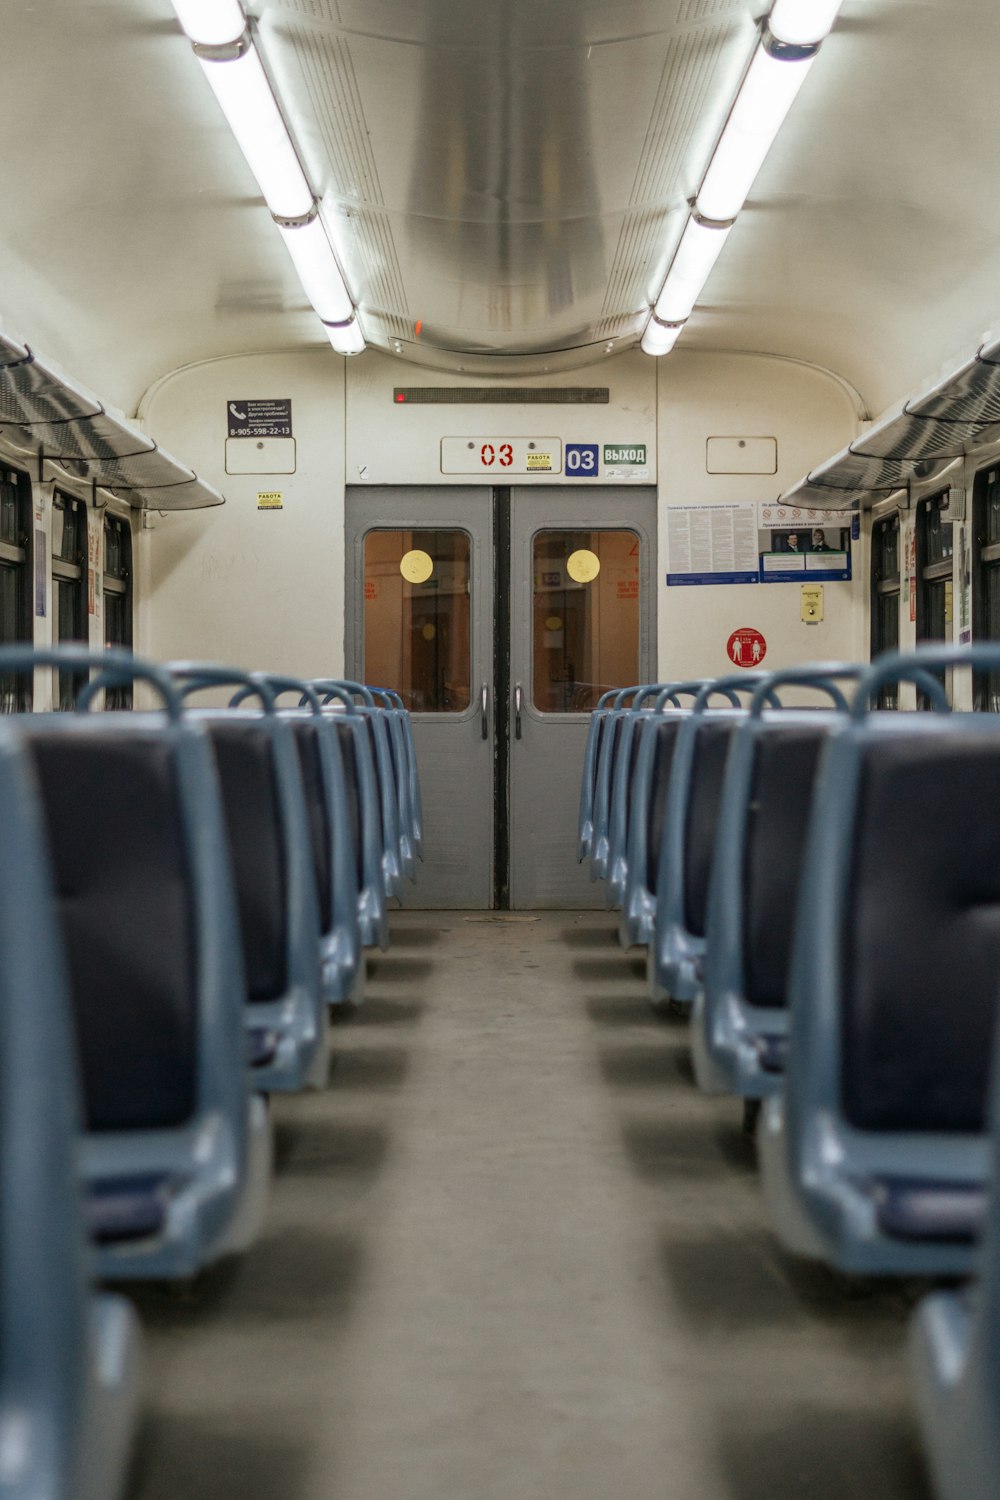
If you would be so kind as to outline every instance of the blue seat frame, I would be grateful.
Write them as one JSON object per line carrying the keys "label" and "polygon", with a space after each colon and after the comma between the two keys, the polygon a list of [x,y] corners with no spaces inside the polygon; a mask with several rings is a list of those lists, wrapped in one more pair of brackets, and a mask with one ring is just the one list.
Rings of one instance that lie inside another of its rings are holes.
{"label": "blue seat frame", "polygon": [[[763,673],[748,672],[739,677],[725,676],[703,686],[678,732],[677,743],[673,757],[658,864],[654,927],[650,948],[650,983],[653,1002],[666,1000],[685,1005],[692,1003],[701,984],[701,966],[705,951],[705,934],[691,931],[687,920],[688,854],[688,826],[700,737],[705,726],[724,726],[731,729],[746,718],[746,708],[732,706],[732,694],[752,693],[765,677]],[[711,708],[713,696],[726,696],[729,707]],[[775,697],[772,706],[781,707]]]}
{"label": "blue seat frame", "polygon": [[[283,871],[284,986],[282,994],[263,1000],[244,999],[244,1023],[248,1033],[271,1035],[274,1042],[270,1055],[253,1071],[254,1087],[262,1093],[289,1092],[325,1085],[329,1069],[329,1041],[326,1006],[321,979],[321,940],[319,906],[311,860],[308,823],[298,753],[291,724],[277,712],[275,694],[263,678],[217,663],[177,662],[167,666],[185,701],[185,718],[211,735],[216,730],[265,737],[273,780]],[[194,708],[189,701],[193,694],[215,688],[246,689],[257,697],[261,707]],[[244,872],[235,870],[238,888]]]}
{"label": "blue seat frame", "polygon": [[617,691],[603,725],[598,746],[594,794],[592,829],[590,844],[590,878],[592,882],[606,879],[609,873],[612,790],[614,768],[617,762],[621,730],[630,703],[636,695],[643,691],[643,685],[633,685]]}
{"label": "blue seat frame", "polygon": [[656,900],[655,879],[649,879],[650,866],[655,870],[658,860],[650,851],[651,806],[656,792],[654,785],[659,751],[658,740],[661,725],[672,723],[676,729],[691,707],[681,703],[682,697],[696,697],[704,685],[703,679],[663,686],[650,708],[636,721],[633,733],[636,739],[633,768],[631,754],[615,780],[613,788],[614,808],[619,841],[624,833],[625,845],[624,855],[616,855],[621,864],[613,871],[621,883],[621,913],[618,930],[619,942],[623,948],[649,945],[653,936]]}
{"label": "blue seat frame", "polygon": [[684,684],[657,683],[644,686],[634,693],[630,706],[623,711],[618,733],[618,742],[611,773],[606,890],[606,903],[609,908],[619,908],[623,906],[628,876],[628,833],[632,802],[630,791],[635,778],[637,755],[643,732],[652,720],[655,699],[662,706],[664,702],[679,708],[678,693],[684,690]]}
{"label": "blue seat frame", "polygon": [[578,862],[583,863],[591,853],[593,835],[593,820],[596,791],[598,761],[604,725],[611,710],[611,706],[619,690],[611,689],[601,695],[595,708],[591,713],[585,747],[578,818]]}
{"label": "blue seat frame", "polygon": [[380,782],[376,769],[373,741],[368,722],[357,709],[353,685],[325,679],[316,679],[310,684],[320,697],[324,713],[336,726],[338,733],[349,737],[357,785],[359,822],[361,842],[359,865],[358,917],[362,942],[365,947],[377,946],[384,951],[388,946],[388,916],[383,864],[384,845]]}
{"label": "blue seat frame", "polygon": [[[299,707],[279,710],[297,735],[301,729],[315,727],[321,786],[321,803],[318,812],[331,888],[329,912],[321,912],[320,956],[323,997],[328,1004],[338,1004],[354,996],[363,959],[359,919],[358,858],[353,839],[341,745],[336,725],[324,712],[317,690],[298,679],[272,674],[252,674],[263,679],[275,695],[276,703],[282,694],[292,692],[298,696]],[[234,697],[233,706],[241,696],[245,689]]]}
{"label": "blue seat frame", "polygon": [[910,1363],[926,1453],[939,1500],[993,1500],[1000,1492],[1000,1067],[995,1053],[993,1067],[990,1191],[982,1237],[974,1264],[976,1280],[964,1289],[936,1291],[919,1304],[910,1328]]}
{"label": "blue seat frame", "polygon": [[[893,1275],[965,1275],[972,1269],[976,1234],[985,1208],[988,1137],[985,1131],[860,1128],[848,1119],[843,1098],[850,1065],[844,1055],[842,1021],[845,929],[855,878],[855,850],[862,823],[871,837],[871,822],[860,800],[865,757],[882,745],[938,744],[943,752],[1000,742],[1000,715],[950,713],[942,687],[930,673],[953,666],[1000,670],[1000,646],[963,648],[923,647],[912,653],[878,657],[861,681],[849,714],[831,729],[809,831],[789,975],[790,1040],[785,1091],[765,1100],[757,1136],[764,1188],[779,1236],[795,1253],[824,1260],[840,1270]],[[872,712],[882,687],[900,680],[918,681],[936,711],[930,713]],[[905,901],[909,863],[904,858],[892,875]],[[942,995],[941,1027],[956,1025],[956,1014]]]}
{"label": "blue seat frame", "polygon": [[[174,777],[192,925],[195,1008],[195,1096],[189,1117],[177,1126],[86,1131],[82,1146],[87,1221],[96,1239],[96,1270],[105,1279],[183,1279],[193,1276],[224,1255],[247,1248],[259,1231],[271,1159],[270,1123],[262,1100],[251,1091],[245,1057],[243,1006],[245,988],[241,944],[214,758],[206,733],[186,716],[175,684],[162,669],[122,651],[91,652],[83,647],[0,649],[0,671],[30,670],[45,666],[97,676],[79,692],[75,714],[19,715],[11,722],[28,745],[40,735],[57,743],[82,734],[102,745],[123,738],[168,753]],[[103,687],[134,681],[149,683],[164,704],[160,712],[116,714],[89,711]]]}
{"label": "blue seat frame", "polygon": [[122,1486],[134,1426],[139,1342],[135,1314],[123,1297],[91,1290],[89,1250],[84,1235],[79,1155],[81,1128],[76,1061],[66,975],[36,787],[13,728],[0,727],[0,826],[3,830],[4,859],[0,868],[0,1430],[9,1436],[0,1486],[7,1500],[114,1500]]}
{"label": "blue seat frame", "polygon": [[[692,1054],[697,1085],[706,1093],[731,1093],[758,1100],[781,1089],[788,1028],[788,1005],[761,1005],[748,1000],[748,868],[753,830],[771,815],[767,809],[752,809],[757,767],[766,741],[795,735],[824,735],[848,706],[836,682],[857,679],[862,669],[854,664],[822,663],[769,674],[754,691],[746,720],[735,730],[723,787],[716,845],[709,888],[704,980],[694,1000],[691,1031]],[[772,693],[792,686],[808,686],[831,697],[834,709],[765,708]],[[775,940],[790,944],[794,907],[757,914],[757,921],[771,929]],[[802,856],[802,847],[786,849],[784,862],[792,864],[792,877]],[[799,805],[790,810],[787,805],[778,811],[799,821],[804,809]],[[799,801],[811,798],[816,782],[796,790]]]}

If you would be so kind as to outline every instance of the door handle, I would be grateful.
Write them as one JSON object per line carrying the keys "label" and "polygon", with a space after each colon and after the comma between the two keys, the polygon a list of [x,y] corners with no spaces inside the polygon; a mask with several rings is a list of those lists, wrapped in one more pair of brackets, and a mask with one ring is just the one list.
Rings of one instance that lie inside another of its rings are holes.
{"label": "door handle", "polygon": [[482,718],[481,729],[481,736],[483,740],[487,739],[489,734],[488,719],[488,703],[489,695],[488,684],[484,682],[481,689],[481,714]]}
{"label": "door handle", "polygon": [[515,727],[515,739],[520,740],[522,736],[521,709],[522,707],[522,690],[520,682],[515,684],[514,693]]}

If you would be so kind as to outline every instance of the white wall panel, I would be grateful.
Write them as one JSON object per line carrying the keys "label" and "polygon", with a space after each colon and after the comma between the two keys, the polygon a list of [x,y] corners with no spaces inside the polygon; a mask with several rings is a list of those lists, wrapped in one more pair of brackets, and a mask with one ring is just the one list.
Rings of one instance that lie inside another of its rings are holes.
{"label": "white wall panel", "polygon": [[[726,654],[727,638],[739,627],[755,627],[768,642],[764,667],[774,669],[805,660],[867,657],[867,639],[864,634],[864,580],[861,546],[855,545],[852,582],[824,582],[824,621],[807,625],[800,620],[801,588],[799,583],[666,586],[666,507],[771,500],[808,469],[818,453],[831,454],[857,433],[853,404],[841,384],[821,371],[793,362],[753,355],[703,354],[680,350],[658,362],[659,526],[659,674],[661,679],[720,674],[733,668]],[[774,475],[709,475],[706,465],[706,438],[719,433],[775,436],[779,471]]]}
{"label": "white wall panel", "polygon": [[[249,356],[205,363],[176,372],[158,384],[144,403],[142,414],[168,447],[188,454],[191,464],[226,495],[226,505],[209,510],[160,516],[152,511],[140,545],[144,585],[139,620],[138,649],[158,659],[195,657],[308,676],[343,672],[344,484],[344,362],[326,349],[314,353]],[[294,474],[226,475],[227,401],[243,399],[291,399],[297,468]],[[258,509],[258,492],[282,493],[282,509]]]}

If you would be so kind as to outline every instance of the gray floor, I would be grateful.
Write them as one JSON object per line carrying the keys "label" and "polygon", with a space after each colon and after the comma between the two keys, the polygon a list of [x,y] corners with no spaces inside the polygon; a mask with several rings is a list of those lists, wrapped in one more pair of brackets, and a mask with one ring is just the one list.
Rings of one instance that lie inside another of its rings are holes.
{"label": "gray floor", "polygon": [[639,962],[619,951],[605,914],[480,915],[399,913],[391,953],[374,960],[366,1006],[334,1028],[335,1061],[328,1092],[275,1103],[279,1159],[266,1237],[240,1264],[220,1268],[182,1295],[150,1287],[138,1297],[147,1335],[147,1412],[130,1500],[845,1500],[929,1500],[908,1400],[903,1344],[914,1289],[850,1284],[787,1259],[770,1238],[737,1104],[701,1097],[692,1084],[684,1025],[650,1012]]}

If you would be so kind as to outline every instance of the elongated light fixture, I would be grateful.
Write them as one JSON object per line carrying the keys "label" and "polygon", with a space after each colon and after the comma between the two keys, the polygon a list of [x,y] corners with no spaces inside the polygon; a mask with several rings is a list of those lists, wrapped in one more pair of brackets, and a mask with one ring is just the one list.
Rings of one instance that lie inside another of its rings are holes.
{"label": "elongated light fixture", "polygon": [[794,45],[807,45],[821,42],[832,29],[843,0],[774,0],[768,20],[768,28],[773,36],[780,41]]}
{"label": "elongated light fixture", "polygon": [[683,323],[669,324],[661,322],[654,314],[648,321],[641,343],[643,351],[652,356],[660,356],[669,352],[673,347],[683,328]]}
{"label": "elongated light fixture", "polygon": [[696,199],[697,212],[712,220],[732,220],[742,208],[771,146],[795,99],[815,58],[815,49],[783,48],[766,35],[758,45],[711,159]]}
{"label": "elongated light fixture", "polygon": [[366,345],[364,334],[356,315],[350,321],[342,323],[326,324],[326,331],[333,348],[343,356],[352,356],[364,352]]}
{"label": "elongated light fixture", "polygon": [[239,0],[173,0],[174,9],[185,33],[192,42],[208,46],[221,46],[238,41],[245,31],[247,24],[246,17]]}
{"label": "elongated light fixture", "polygon": [[688,220],[676,250],[667,276],[654,308],[655,315],[662,323],[680,323],[688,318],[729,235],[733,224],[709,222],[694,212]]}
{"label": "elongated light fixture", "polygon": [[308,299],[324,324],[351,328],[349,353],[361,352],[365,346],[361,325],[313,194],[249,29],[240,0],[173,0],[175,11],[281,233]]}
{"label": "elongated light fixture", "polygon": [[331,245],[315,207],[311,215],[301,220],[276,220],[303,287],[315,311],[324,323],[339,323],[348,321],[354,316],[355,308],[334,256]]}
{"label": "elongated light fixture", "polygon": [[[842,0],[775,0],[709,162],[652,313],[655,319],[668,326],[685,322],[698,301],[735,220],[744,205],[774,139],[784,121],[839,10]],[[648,324],[641,346],[649,353],[669,352],[677,336],[667,344]]]}

